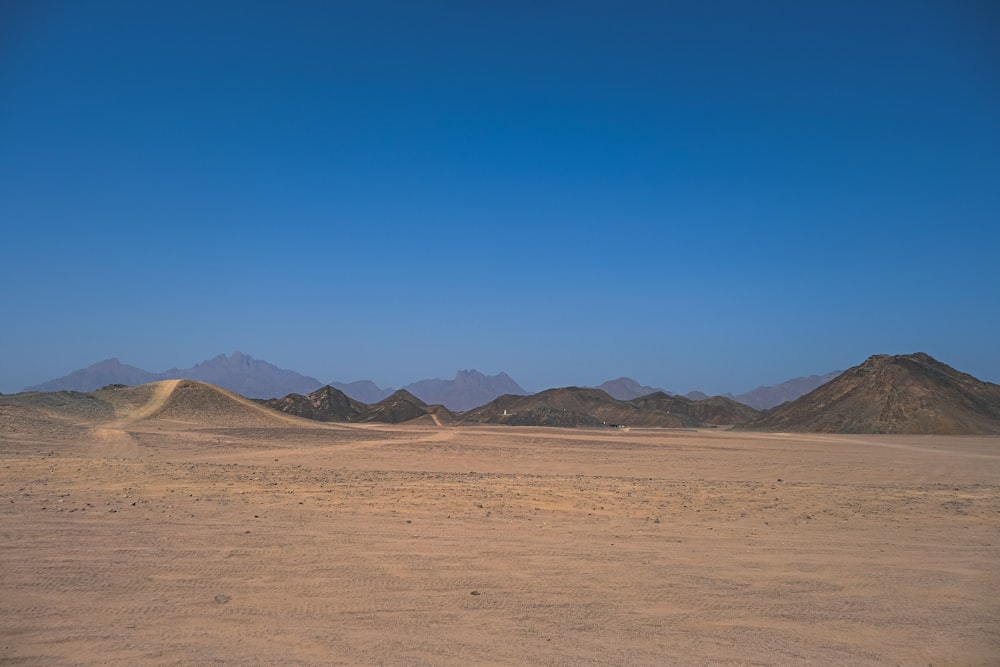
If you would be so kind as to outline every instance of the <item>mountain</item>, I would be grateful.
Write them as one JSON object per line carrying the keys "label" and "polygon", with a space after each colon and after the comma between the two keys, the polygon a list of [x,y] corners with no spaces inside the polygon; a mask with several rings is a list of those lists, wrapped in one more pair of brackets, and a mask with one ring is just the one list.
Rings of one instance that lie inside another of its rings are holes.
{"label": "mountain", "polygon": [[629,400],[658,392],[670,394],[664,390],[641,385],[632,378],[624,377],[618,379],[607,381],[596,387],[616,399],[621,400]]}
{"label": "mountain", "polygon": [[222,354],[188,369],[173,368],[161,373],[154,373],[121,363],[116,359],[106,360],[57,379],[27,388],[24,391],[50,391],[69,390],[87,392],[112,384],[122,384],[132,386],[168,379],[189,379],[208,383],[250,398],[266,398],[313,391],[322,385],[318,380],[292,371],[278,368],[267,362],[255,359],[238,351],[229,356]]}
{"label": "mountain", "polygon": [[269,399],[259,401],[265,405],[276,410],[308,419],[331,422],[349,422],[360,421],[369,412],[369,407],[363,403],[352,399],[343,392],[333,387],[327,385],[307,395],[292,393],[282,398]]}
{"label": "mountain", "polygon": [[798,398],[835,378],[844,371],[834,371],[823,375],[813,375],[791,379],[778,385],[758,387],[748,392],[734,396],[727,394],[726,396],[758,410],[766,410]]}
{"label": "mountain", "polygon": [[163,374],[169,378],[184,378],[196,380],[217,386],[250,398],[268,398],[312,391],[321,387],[321,383],[314,378],[305,376],[290,370],[281,369],[265,361],[255,359],[238,351],[229,356],[222,354],[184,370],[171,369]]}
{"label": "mountain", "polygon": [[475,370],[459,370],[453,380],[433,379],[423,380],[407,385],[404,389],[428,404],[440,404],[453,411],[463,411],[483,405],[505,394],[524,394],[528,393],[504,372],[493,376],[486,376]]}
{"label": "mountain", "polygon": [[394,389],[383,389],[377,386],[374,382],[367,380],[362,380],[349,383],[331,382],[328,385],[342,392],[351,398],[367,404],[372,404],[382,400],[393,393]]}
{"label": "mountain", "polygon": [[743,423],[759,416],[757,411],[722,396],[702,401],[692,401],[684,397],[657,392],[627,401],[618,400],[600,389],[592,388],[568,387],[548,390],[529,396],[502,396],[488,404],[462,414],[458,418],[461,422],[521,425],[576,427],[590,427],[610,425],[625,425],[639,427],[685,427],[692,428]]}
{"label": "mountain", "polygon": [[44,392],[67,391],[89,392],[111,384],[139,385],[163,379],[162,374],[152,373],[136,367],[122,363],[116,358],[112,358],[94,364],[86,368],[75,371],[65,376],[36,385],[24,388],[25,392]]}
{"label": "mountain", "polygon": [[951,434],[1000,434],[1000,385],[984,382],[950,367],[922,352],[904,355],[875,355],[798,399],[778,407],[764,417],[744,426],[753,430],[846,433]]}

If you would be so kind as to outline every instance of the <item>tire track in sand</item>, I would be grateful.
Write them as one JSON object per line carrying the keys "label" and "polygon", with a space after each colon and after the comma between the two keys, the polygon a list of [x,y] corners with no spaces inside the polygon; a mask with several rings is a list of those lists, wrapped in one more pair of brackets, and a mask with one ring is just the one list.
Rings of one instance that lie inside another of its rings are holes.
{"label": "tire track in sand", "polygon": [[155,383],[154,393],[146,403],[125,413],[118,419],[105,425],[92,428],[90,432],[95,442],[93,454],[106,457],[123,458],[137,455],[140,451],[139,445],[126,430],[129,425],[151,416],[164,407],[167,401],[181,380],[166,380]]}

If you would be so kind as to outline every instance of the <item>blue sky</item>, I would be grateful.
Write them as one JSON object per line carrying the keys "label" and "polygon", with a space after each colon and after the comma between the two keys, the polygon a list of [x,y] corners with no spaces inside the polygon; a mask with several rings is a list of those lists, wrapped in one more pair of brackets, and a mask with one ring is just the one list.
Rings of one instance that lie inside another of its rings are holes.
{"label": "blue sky", "polygon": [[690,2],[379,0],[344,2],[95,2],[9,0],[0,6],[0,262],[3,271],[0,391],[12,392],[112,356],[154,372],[238,350],[326,381],[373,380],[384,387],[453,374],[459,368],[508,373],[528,389],[599,383],[623,375],[674,391],[734,392],[858,364],[871,354],[923,351],[982,379],[1000,383],[1000,14],[992,2]]}

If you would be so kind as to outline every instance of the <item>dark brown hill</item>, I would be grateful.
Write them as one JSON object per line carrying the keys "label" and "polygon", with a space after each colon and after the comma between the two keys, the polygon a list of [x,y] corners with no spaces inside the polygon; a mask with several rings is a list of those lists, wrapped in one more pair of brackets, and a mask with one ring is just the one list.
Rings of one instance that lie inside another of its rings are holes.
{"label": "dark brown hill", "polygon": [[430,406],[402,388],[385,399],[368,407],[365,414],[358,420],[364,422],[402,423],[432,414],[446,417],[450,416],[446,409],[438,405]]}
{"label": "dark brown hill", "polygon": [[279,399],[262,400],[261,403],[273,409],[293,415],[313,420],[329,422],[352,422],[362,420],[369,410],[368,406],[349,397],[341,391],[329,385],[305,395],[293,393]]}
{"label": "dark brown hill", "polygon": [[761,413],[757,410],[726,397],[719,396],[711,397],[701,400],[692,400],[684,396],[668,395],[661,391],[629,401],[638,407],[643,413],[648,415],[644,421],[657,422],[649,425],[681,427],[693,427],[735,425],[744,424],[759,417]]}
{"label": "dark brown hill", "polygon": [[743,423],[759,415],[756,410],[721,397],[700,401],[692,401],[686,398],[659,392],[628,401],[615,399],[602,390],[593,388],[568,387],[547,390],[531,396],[503,396],[488,404],[462,414],[460,418],[463,422],[545,426],[586,427],[609,425],[623,425],[641,427],[695,427]]}
{"label": "dark brown hill", "polygon": [[602,390],[590,388],[569,387],[547,390],[530,396],[504,395],[487,404],[466,412],[459,417],[462,422],[471,423],[572,427],[584,427],[603,426],[610,418],[610,423],[625,423],[628,416],[634,415],[635,407],[613,398]]}
{"label": "dark brown hill", "polygon": [[693,401],[692,413],[702,425],[720,426],[725,425],[739,425],[747,423],[761,416],[761,412],[753,407],[724,396],[714,396],[701,400]]}
{"label": "dark brown hill", "polygon": [[775,409],[768,415],[747,425],[748,429],[774,431],[851,433],[931,434],[1000,434],[1000,385],[984,382],[950,367],[923,353],[904,355],[876,355],[802,397]]}

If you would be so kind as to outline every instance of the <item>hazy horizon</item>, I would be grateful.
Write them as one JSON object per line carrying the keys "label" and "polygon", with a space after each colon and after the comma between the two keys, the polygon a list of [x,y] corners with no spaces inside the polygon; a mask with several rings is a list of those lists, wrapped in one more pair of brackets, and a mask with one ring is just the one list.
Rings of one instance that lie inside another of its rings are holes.
{"label": "hazy horizon", "polygon": [[[536,387],[526,386],[515,377],[503,370],[487,372],[472,367],[457,369],[453,372],[420,378],[414,378],[398,384],[383,384],[368,378],[356,378],[348,379],[336,378],[322,379],[299,369],[278,367],[279,370],[296,372],[305,377],[310,377],[323,385],[340,383],[345,384],[362,381],[371,381],[381,390],[397,390],[426,380],[453,380],[458,374],[466,372],[477,372],[488,377],[495,377],[504,373],[528,393],[533,394],[549,389],[571,386],[571,384],[552,384]],[[648,383],[626,376],[615,376],[599,381],[575,385],[585,387],[597,387],[605,383],[625,379],[636,381],[641,385],[681,395],[702,391],[697,387],[684,389]],[[793,376],[765,385],[758,384],[744,389],[709,392],[702,392],[710,395],[741,395],[763,387],[777,385],[787,381],[801,379],[812,376],[822,376],[834,372],[847,371],[846,367],[819,373],[808,373],[797,376]],[[171,371],[191,369],[195,364],[159,369],[138,367],[114,356],[68,372],[58,377],[67,376],[76,371],[84,370],[92,366],[102,364],[108,361],[117,361],[122,364],[155,374],[169,373]],[[263,359],[239,350],[229,353],[223,353],[202,359],[198,364],[214,360],[219,357],[231,359],[239,355],[258,361],[270,363],[267,359]],[[56,376],[35,384],[40,384],[58,379]]]}
{"label": "hazy horizon", "polygon": [[505,371],[527,390],[601,383],[622,376],[677,392],[733,393],[858,365],[872,354],[925,352],[959,370],[999,384],[1000,248],[1000,9],[978,2],[803,3],[542,1],[538,3],[357,1],[303,2],[39,3],[15,0],[0,7],[0,260],[6,280],[0,334],[0,392],[12,393],[112,357],[155,373],[235,351],[329,382],[368,379],[388,388],[473,368],[490,375]]}

